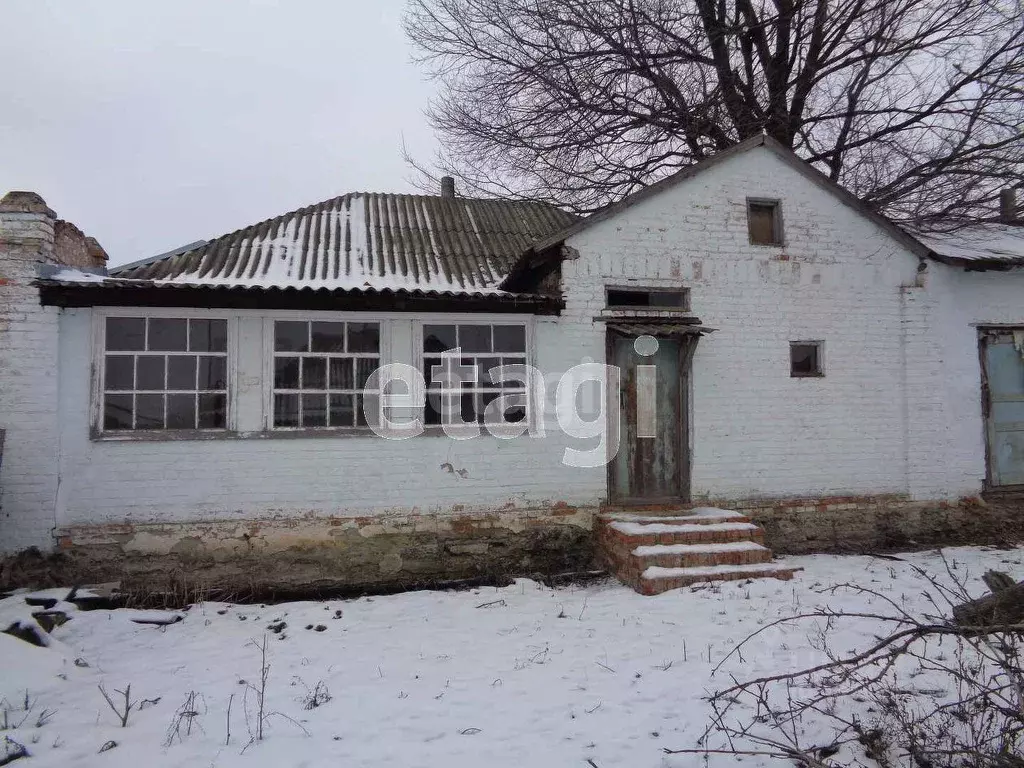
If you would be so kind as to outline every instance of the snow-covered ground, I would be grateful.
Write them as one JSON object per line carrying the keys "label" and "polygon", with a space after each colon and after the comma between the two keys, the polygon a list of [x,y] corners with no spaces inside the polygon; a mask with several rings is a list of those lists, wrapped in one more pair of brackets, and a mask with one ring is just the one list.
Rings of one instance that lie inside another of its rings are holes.
{"label": "snow-covered ground", "polygon": [[[697,766],[703,759],[692,755],[666,755],[662,748],[692,747],[707,723],[706,692],[728,685],[729,675],[747,678],[804,667],[819,660],[811,627],[782,627],[763,633],[712,677],[712,668],[745,636],[777,618],[823,605],[850,610],[885,609],[884,601],[850,593],[822,594],[824,587],[849,582],[871,587],[909,610],[931,611],[913,563],[945,579],[945,565],[935,553],[903,554],[904,562],[868,557],[817,556],[786,558],[783,563],[805,568],[792,582],[766,580],[675,591],[645,598],[610,580],[578,588],[551,589],[523,579],[508,587],[263,606],[203,603],[181,612],[185,620],[162,628],[131,622],[145,612],[128,610],[75,612],[68,623],[54,630],[49,648],[39,648],[0,633],[0,691],[9,729],[0,733],[25,745],[33,756],[14,765],[30,767],[82,765],[131,766],[434,766],[446,768],[580,766]],[[945,550],[946,559],[978,595],[985,591],[979,576],[990,567],[1024,579],[1024,549],[957,548]],[[257,719],[254,689],[261,677],[260,641],[266,636],[268,663],[265,740],[249,744]],[[129,684],[132,699],[151,701],[132,713],[123,729],[97,687],[101,684],[114,699]],[[838,631],[831,639],[837,649],[860,647],[880,628],[864,622]],[[0,601],[0,628],[29,614],[21,594]],[[321,681],[330,692],[331,700],[307,711],[302,702]],[[195,691],[191,733],[176,713]],[[732,765],[736,758],[712,757],[711,765]],[[108,740],[118,746],[99,753]]]}

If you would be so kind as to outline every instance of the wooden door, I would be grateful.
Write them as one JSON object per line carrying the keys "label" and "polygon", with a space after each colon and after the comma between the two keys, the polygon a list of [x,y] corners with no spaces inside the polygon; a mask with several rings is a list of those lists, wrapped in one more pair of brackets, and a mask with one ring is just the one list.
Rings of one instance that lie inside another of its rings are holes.
{"label": "wooden door", "polygon": [[620,369],[620,380],[618,425],[619,449],[609,468],[609,490],[611,498],[618,501],[679,501],[688,497],[688,457],[685,424],[687,340],[676,338],[656,338],[657,350],[652,350],[654,338],[648,336],[637,346],[635,337],[615,333],[609,340],[610,363]]}

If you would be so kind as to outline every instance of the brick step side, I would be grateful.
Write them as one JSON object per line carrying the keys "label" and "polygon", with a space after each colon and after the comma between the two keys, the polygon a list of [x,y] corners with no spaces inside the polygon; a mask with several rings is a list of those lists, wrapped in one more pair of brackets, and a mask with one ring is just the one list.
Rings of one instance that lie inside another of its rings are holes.
{"label": "brick step side", "polygon": [[637,547],[631,554],[645,567],[653,566],[675,568],[699,567],[721,565],[741,565],[765,563],[772,561],[772,552],[762,545],[752,541],[707,545],[658,545]]}
{"label": "brick step side", "polygon": [[653,595],[703,582],[728,581],[770,577],[782,580],[790,580],[798,569],[778,566],[771,562],[759,565],[735,566],[720,566],[697,568],[650,568],[641,573],[637,591],[645,595]]}
{"label": "brick step side", "polygon": [[646,524],[662,523],[669,524],[715,524],[727,522],[751,522],[750,517],[738,512],[724,512],[713,514],[691,514],[686,511],[680,511],[672,514],[658,515],[623,513],[603,513],[598,516],[599,521],[606,522],[628,522]]}
{"label": "brick step side", "polygon": [[743,541],[764,542],[764,530],[751,523],[724,523],[712,525],[619,523],[613,522],[602,526],[604,540],[613,546],[631,549],[641,545],[721,543]]}

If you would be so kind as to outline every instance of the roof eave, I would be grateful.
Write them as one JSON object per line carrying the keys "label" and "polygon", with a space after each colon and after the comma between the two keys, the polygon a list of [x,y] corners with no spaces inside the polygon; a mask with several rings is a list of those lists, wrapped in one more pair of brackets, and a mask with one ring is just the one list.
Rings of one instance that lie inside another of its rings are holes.
{"label": "roof eave", "polygon": [[259,309],[307,309],[311,311],[492,312],[557,315],[565,305],[560,299],[548,296],[519,293],[469,293],[415,289],[360,289],[300,287],[276,287],[162,283],[146,280],[119,280],[115,282],[74,282],[40,279],[34,282],[40,288],[40,304],[67,307],[106,306],[146,306]]}
{"label": "roof eave", "polygon": [[929,251],[928,258],[952,267],[962,268],[966,271],[1006,271],[1024,266],[1024,258],[1007,258],[1003,259],[997,258],[963,258],[944,255],[934,251]]}

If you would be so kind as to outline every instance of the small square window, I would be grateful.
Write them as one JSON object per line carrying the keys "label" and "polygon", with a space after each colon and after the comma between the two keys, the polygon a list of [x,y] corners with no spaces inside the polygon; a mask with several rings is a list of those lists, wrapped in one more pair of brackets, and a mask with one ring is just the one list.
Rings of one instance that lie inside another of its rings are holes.
{"label": "small square window", "polygon": [[817,341],[809,342],[790,342],[791,377],[820,377],[824,375],[822,353],[823,342]]}
{"label": "small square window", "polygon": [[748,200],[747,204],[749,239],[751,244],[760,245],[783,245],[781,207],[779,201],[765,200]]}

